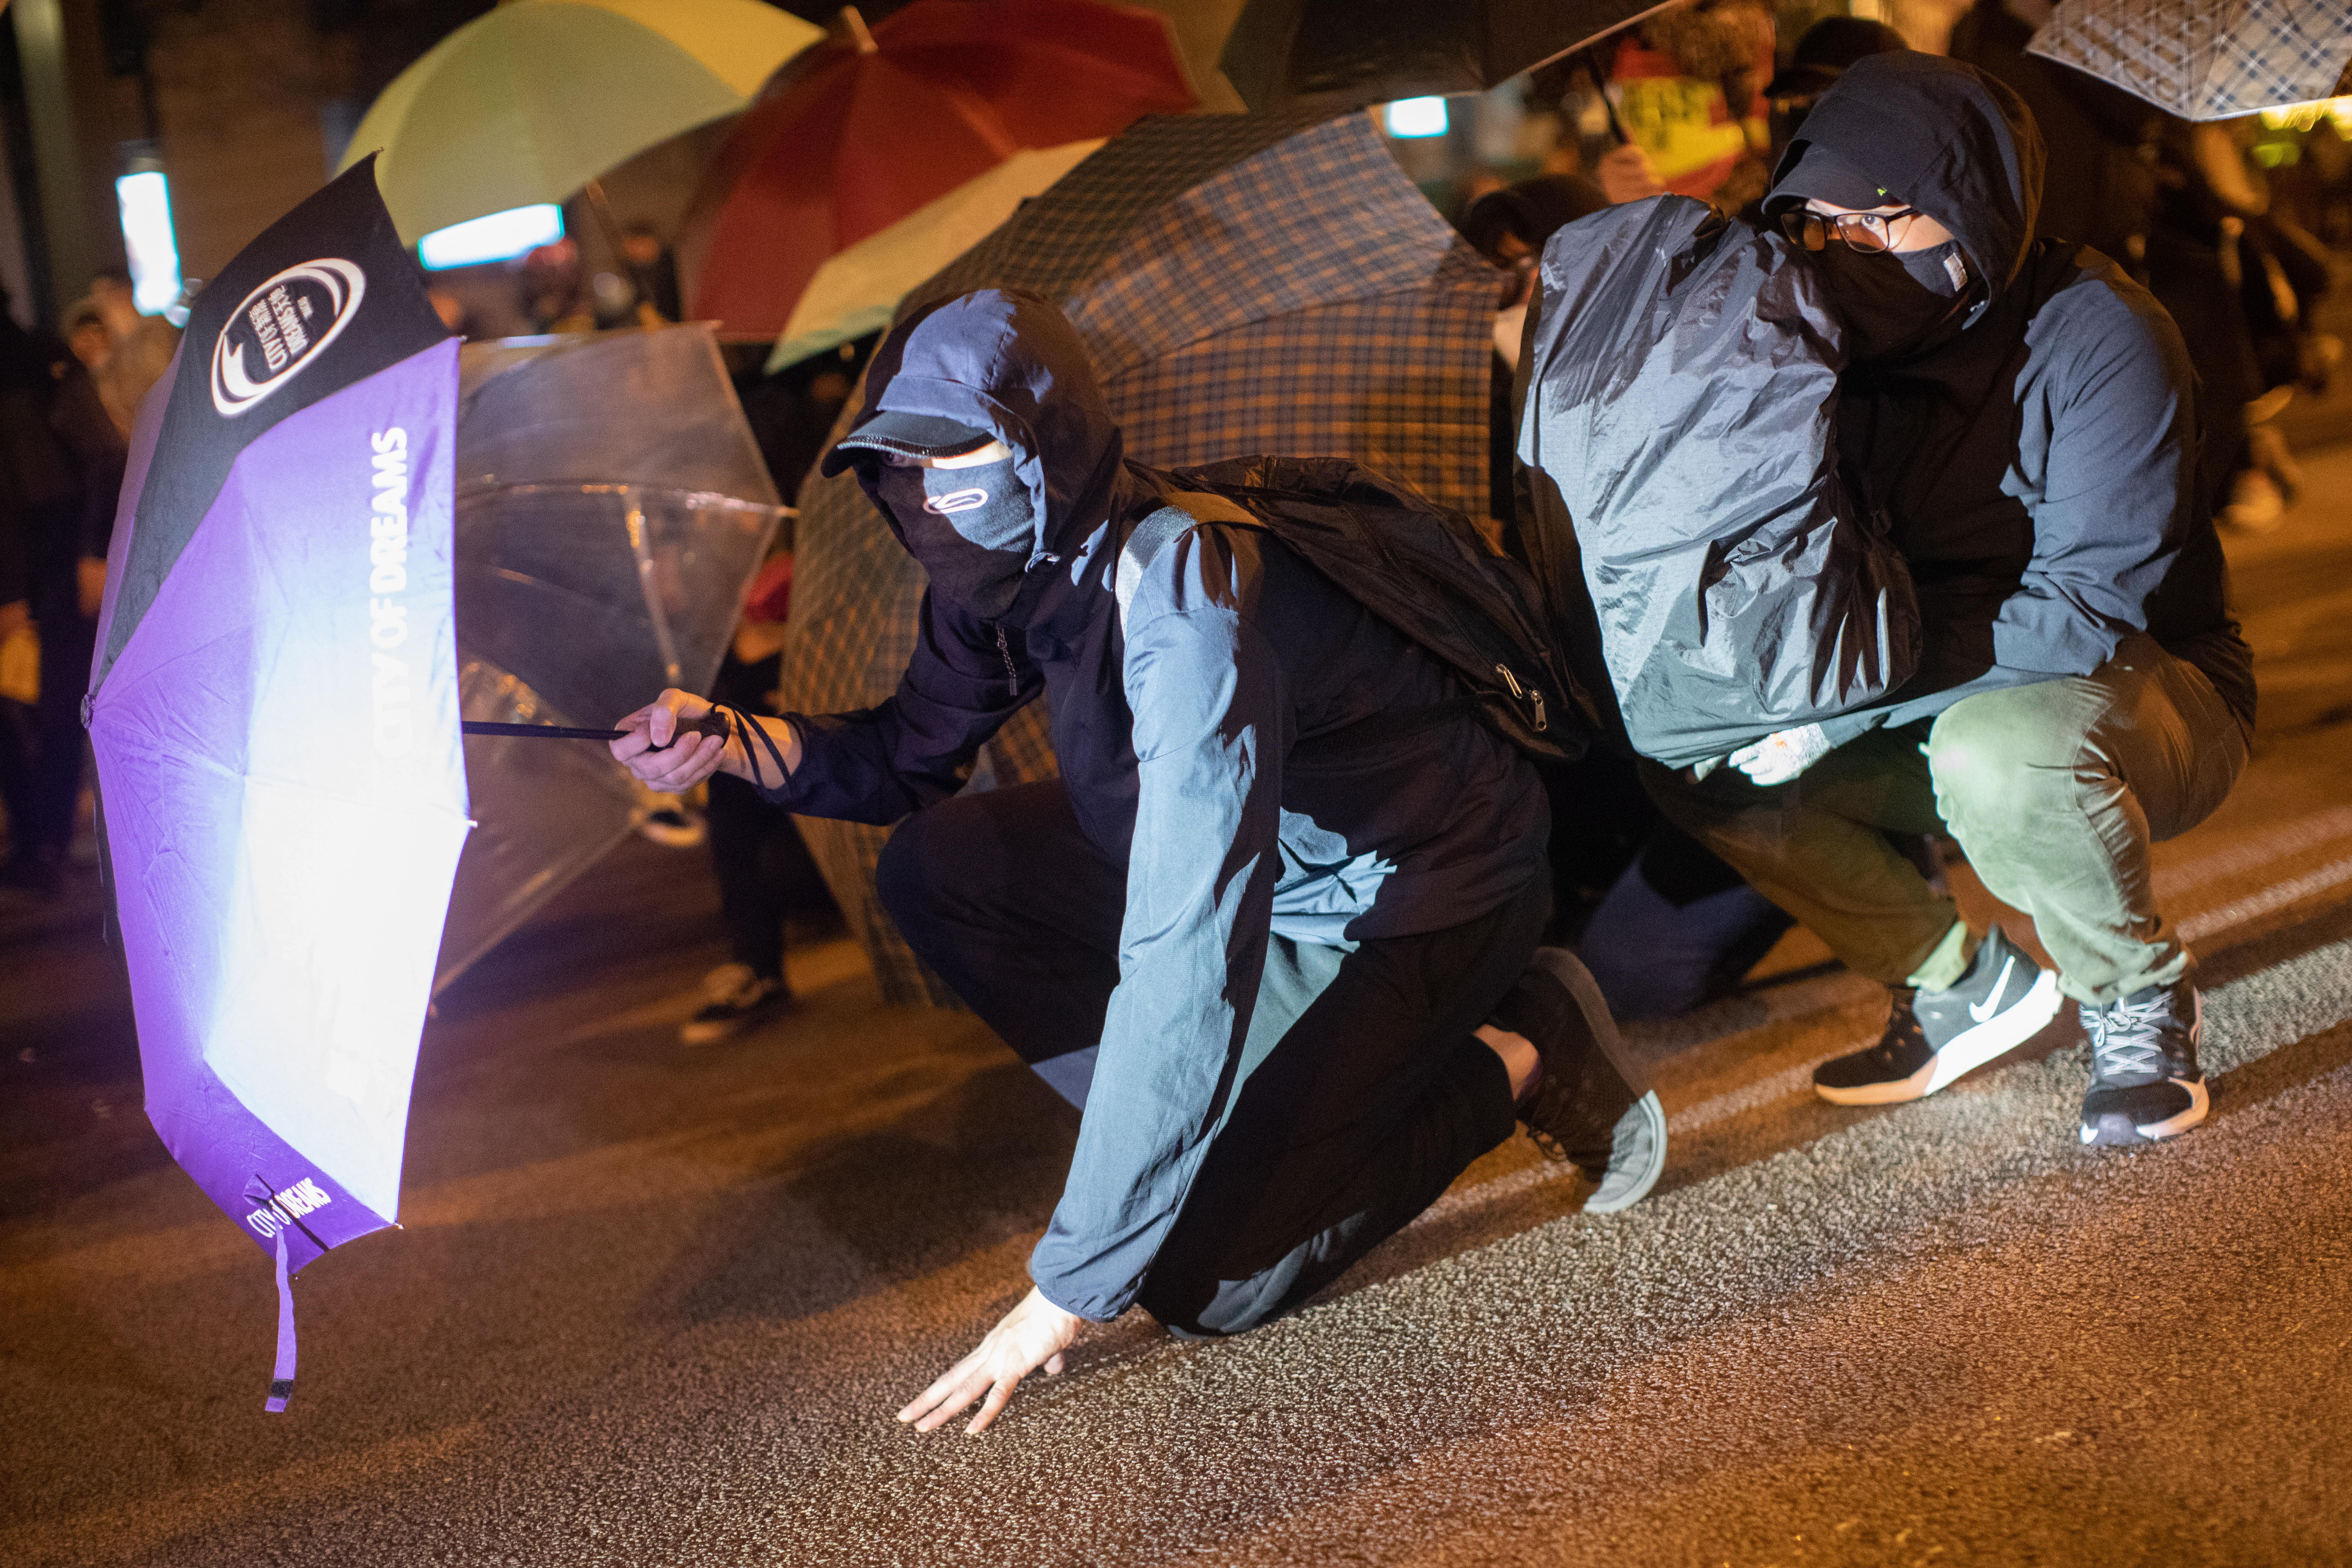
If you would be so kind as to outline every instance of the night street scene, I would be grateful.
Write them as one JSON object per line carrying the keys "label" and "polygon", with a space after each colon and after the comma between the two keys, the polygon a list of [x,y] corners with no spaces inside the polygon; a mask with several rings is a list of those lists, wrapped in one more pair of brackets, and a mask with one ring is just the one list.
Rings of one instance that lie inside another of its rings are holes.
{"label": "night street scene", "polygon": [[989,1563],[1279,1568],[2352,1567],[2352,6],[2344,0],[0,0],[0,1564],[27,1568],[803,1568]]}

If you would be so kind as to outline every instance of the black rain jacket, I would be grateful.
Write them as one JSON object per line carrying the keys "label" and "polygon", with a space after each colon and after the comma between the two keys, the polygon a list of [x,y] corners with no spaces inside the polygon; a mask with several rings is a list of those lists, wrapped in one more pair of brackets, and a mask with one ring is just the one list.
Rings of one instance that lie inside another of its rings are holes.
{"label": "black rain jacket", "polygon": [[[876,709],[826,716],[787,715],[804,744],[803,761],[772,799],[799,814],[888,824],[958,792],[980,747],[1021,706],[1046,699],[1057,757],[1077,820],[1094,845],[1129,868],[1118,984],[1110,1000],[1072,1168],[1031,1273],[1050,1300],[1090,1320],[1113,1318],[1134,1300],[1236,1090],[1270,934],[1329,945],[1442,930],[1488,914],[1544,872],[1549,809],[1534,770],[1514,745],[1473,717],[1416,728],[1341,766],[1314,766],[1313,742],[1382,715],[1413,715],[1462,698],[1455,676],[1258,527],[1210,521],[1179,533],[1151,556],[1119,607],[1116,571],[1128,532],[1160,506],[1171,476],[1123,461],[1122,443],[1076,335],[1049,302],[1025,292],[988,290],[945,302],[899,326],[877,351],[859,425],[885,409],[947,417],[1003,438],[1036,503],[1035,545],[1024,587],[1006,616],[989,624],[927,593],[916,650],[896,694]],[[832,472],[853,460],[838,448],[825,459]]]}
{"label": "black rain jacket", "polygon": [[[1974,300],[1945,333],[1898,361],[1853,363],[1842,376],[1837,440],[1843,463],[1911,568],[1925,640],[1918,673],[1887,702],[1824,724],[1832,741],[1932,716],[1971,693],[2094,672],[2133,634],[2145,632],[2205,673],[2233,712],[2251,728],[2256,701],[2250,654],[2225,606],[2225,561],[2196,480],[2199,440],[2194,374],[2174,323],[2155,299],[2096,250],[2034,237],[2045,152],[2028,109],[2012,90],[1972,66],[1906,50],[1857,60],[1816,104],[1777,171],[1785,179],[1808,144],[1820,143],[1952,231],[1974,280]],[[2215,410],[2208,421],[2218,429],[2234,411]]]}

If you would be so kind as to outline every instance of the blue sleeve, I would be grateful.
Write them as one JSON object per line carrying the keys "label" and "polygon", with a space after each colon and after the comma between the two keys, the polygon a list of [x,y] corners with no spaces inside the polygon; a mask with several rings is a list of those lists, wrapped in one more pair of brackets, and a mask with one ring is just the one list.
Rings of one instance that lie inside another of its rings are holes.
{"label": "blue sleeve", "polygon": [[1919,695],[1826,721],[1823,732],[1837,745],[1883,723],[1901,724],[1932,715],[1974,694],[2093,672],[2111,658],[2126,637],[2149,629],[2156,599],[2197,522],[2194,380],[2178,331],[2153,303],[2104,289],[2082,291],[2085,306],[2075,318],[2049,323],[2072,350],[2048,396],[2041,486],[2027,500],[2033,529],[2033,552],[2017,588],[2000,604],[1990,625],[1991,662],[1967,679],[1937,683],[1931,668]]}
{"label": "blue sleeve", "polygon": [[[1189,1189],[1234,1091],[1266,952],[1279,860],[1281,766],[1290,728],[1278,668],[1270,651],[1228,602],[1163,613],[1129,629],[1124,669],[1140,781],[1120,949],[1120,980],[1112,996],[1066,1192],[1032,1260],[1032,1276],[1048,1300],[1085,1318],[1107,1321],[1130,1306]],[[1195,535],[1167,547],[1166,555],[1202,553]]]}
{"label": "blue sleeve", "polygon": [[1991,631],[1997,666],[2037,679],[2089,674],[2110,659],[2126,637],[2149,629],[2151,606],[2195,520],[2197,446],[2191,370],[2177,329],[2151,300],[2143,308],[2106,289],[2087,291],[2086,321],[2053,324],[2073,341],[2076,353],[2050,395],[2046,455],[2040,494],[2030,502],[2035,545],[2020,589],[2000,605]]}
{"label": "blue sleeve", "polygon": [[885,826],[959,792],[980,747],[1042,689],[1042,678],[1019,635],[935,602],[927,592],[919,610],[917,645],[896,693],[879,707],[823,716],[786,715],[804,748],[799,765],[782,786],[762,790],[770,800],[797,814]]}

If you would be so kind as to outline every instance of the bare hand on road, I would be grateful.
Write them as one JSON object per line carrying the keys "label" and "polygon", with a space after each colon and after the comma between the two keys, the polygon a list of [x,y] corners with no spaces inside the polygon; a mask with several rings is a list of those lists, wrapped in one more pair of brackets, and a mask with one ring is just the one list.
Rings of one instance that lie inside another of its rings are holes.
{"label": "bare hand on road", "polygon": [[1064,1370],[1063,1352],[1073,1342],[1082,1320],[1055,1305],[1034,1288],[991,1331],[979,1346],[898,1413],[898,1419],[925,1432],[936,1430],[985,1393],[985,1402],[966,1428],[968,1435],[983,1431],[1003,1410],[1021,1379],[1042,1365],[1049,1376]]}

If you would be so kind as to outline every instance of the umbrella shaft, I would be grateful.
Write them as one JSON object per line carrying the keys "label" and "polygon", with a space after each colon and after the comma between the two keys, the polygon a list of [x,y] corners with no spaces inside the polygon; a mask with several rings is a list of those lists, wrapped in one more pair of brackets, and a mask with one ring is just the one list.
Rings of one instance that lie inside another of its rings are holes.
{"label": "umbrella shaft", "polygon": [[468,735],[554,738],[558,739],[611,741],[620,739],[625,732],[612,730],[523,723],[464,721],[461,724],[462,732]]}

